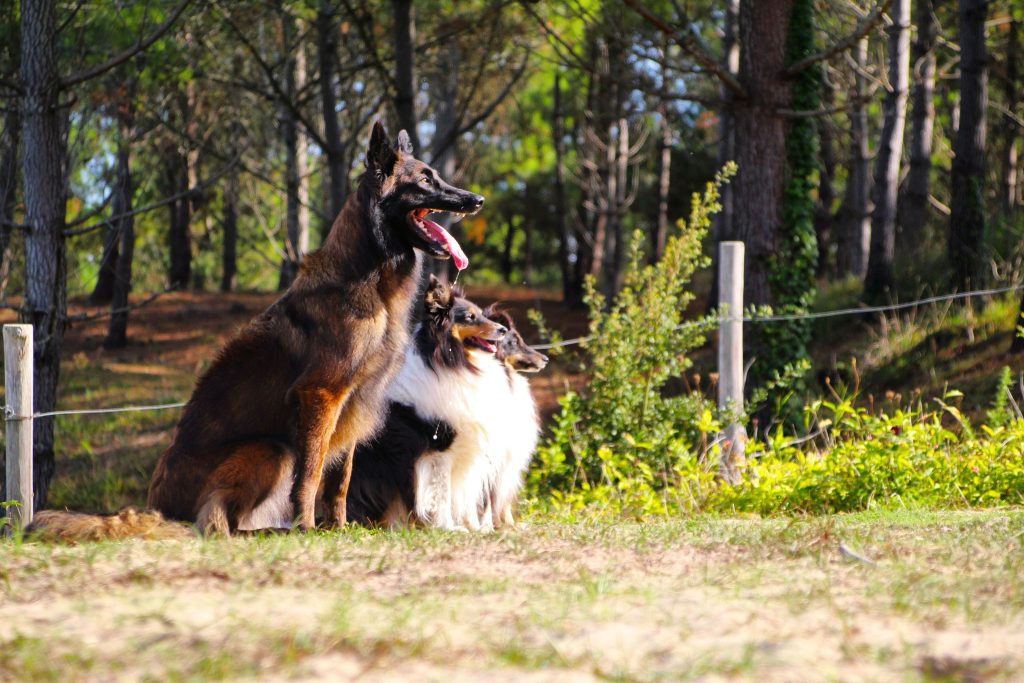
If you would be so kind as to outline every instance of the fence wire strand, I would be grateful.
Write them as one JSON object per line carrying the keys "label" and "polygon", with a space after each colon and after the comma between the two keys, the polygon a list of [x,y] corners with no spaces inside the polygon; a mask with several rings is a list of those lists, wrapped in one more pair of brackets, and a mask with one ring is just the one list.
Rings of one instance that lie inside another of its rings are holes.
{"label": "fence wire strand", "polygon": [[[934,296],[910,302],[878,306],[851,308],[801,314],[761,316],[745,316],[742,320],[746,323],[765,323],[804,320],[811,320],[852,315],[861,315],[899,311],[930,304],[961,299],[1002,294],[1024,289],[1024,283],[1012,286]],[[30,416],[15,416],[6,405],[3,410],[7,421],[73,415],[84,415],[150,411],[178,408],[184,407],[187,402],[178,402],[165,404],[77,410],[64,410],[36,413]],[[531,346],[537,350],[547,350],[566,347],[585,343],[591,340],[594,336],[583,336],[557,342],[538,344]],[[689,325],[699,324],[703,321],[689,321],[681,324],[679,328]]]}

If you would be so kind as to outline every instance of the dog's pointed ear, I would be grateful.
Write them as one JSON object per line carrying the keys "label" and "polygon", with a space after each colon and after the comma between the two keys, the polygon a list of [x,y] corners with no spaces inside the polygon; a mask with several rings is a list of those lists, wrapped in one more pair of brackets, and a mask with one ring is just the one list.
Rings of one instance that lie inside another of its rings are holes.
{"label": "dog's pointed ear", "polygon": [[367,168],[371,171],[381,180],[391,173],[397,160],[397,157],[389,142],[388,134],[381,121],[376,121],[373,127],[366,158]]}
{"label": "dog's pointed ear", "polygon": [[403,129],[399,131],[395,145],[395,150],[404,156],[414,156],[414,150],[407,131]]}
{"label": "dog's pointed ear", "polygon": [[451,290],[447,285],[431,274],[429,279],[429,283],[425,295],[425,300],[427,311],[433,313],[446,310],[450,304],[451,298]]}

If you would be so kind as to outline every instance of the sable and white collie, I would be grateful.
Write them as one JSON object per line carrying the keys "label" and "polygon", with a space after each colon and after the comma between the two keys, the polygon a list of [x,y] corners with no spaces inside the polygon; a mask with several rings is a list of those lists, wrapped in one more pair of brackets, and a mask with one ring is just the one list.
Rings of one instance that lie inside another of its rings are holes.
{"label": "sable and white collie", "polygon": [[495,357],[505,365],[508,381],[509,399],[501,401],[507,410],[505,415],[507,436],[501,449],[491,458],[493,469],[487,485],[485,508],[491,515],[485,514],[482,524],[485,528],[490,525],[496,528],[514,524],[513,510],[527,470],[535,450],[540,432],[540,421],[527,378],[519,373],[536,373],[545,368],[549,359],[525,343],[509,315],[491,306],[485,312],[489,318],[504,325],[509,330],[498,344]]}
{"label": "sable and white collie", "polygon": [[414,519],[428,526],[446,529],[480,529],[480,505],[485,487],[494,469],[487,456],[498,452],[506,435],[504,398],[510,394],[504,366],[494,355],[507,330],[503,325],[490,319],[456,287],[449,287],[432,276],[425,295],[425,319],[416,327],[401,370],[386,392],[390,405],[385,427],[376,437],[360,445],[355,454],[353,476],[349,491],[348,516],[352,521],[400,526]]}

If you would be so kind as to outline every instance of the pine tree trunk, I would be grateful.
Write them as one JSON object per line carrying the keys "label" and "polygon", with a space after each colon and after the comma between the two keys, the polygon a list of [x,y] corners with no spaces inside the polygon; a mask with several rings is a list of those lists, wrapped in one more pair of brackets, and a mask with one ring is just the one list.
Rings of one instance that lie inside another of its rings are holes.
{"label": "pine tree trunk", "polygon": [[872,215],[870,249],[865,285],[865,298],[870,301],[883,301],[894,287],[895,240],[900,166],[905,126],[909,81],[910,0],[895,0],[890,8],[892,24],[888,29],[888,71],[891,90],[887,94],[884,107],[885,116],[876,161],[873,190],[874,210]]}
{"label": "pine tree trunk", "polygon": [[[89,297],[90,304],[107,304],[113,298],[117,273],[117,265],[120,248],[119,220],[112,220],[107,223],[104,229],[103,246],[97,280],[93,290]],[[116,210],[112,209],[113,215],[117,214]]]}
{"label": "pine tree trunk", "polygon": [[[1008,214],[1014,212],[1018,203],[1018,141],[1021,135],[1019,125],[1008,115],[1004,115],[1004,148],[1002,153],[1003,169],[1003,209]],[[1008,111],[1016,113],[1021,97],[1020,69],[1017,61],[1021,59],[1020,46],[1021,21],[1014,20],[1009,23],[1006,56],[1006,72],[1004,82],[1004,103]]]}
{"label": "pine tree trunk", "polygon": [[416,34],[412,0],[392,0],[394,20],[395,78],[396,90],[394,98],[394,105],[400,129],[405,129],[416,152],[421,153],[417,129],[417,119],[415,103],[417,88],[415,73],[415,54]]}
{"label": "pine tree trunk", "polygon": [[[436,102],[435,129],[430,156],[431,163],[445,180],[453,181],[456,173],[458,148],[455,138],[458,121],[457,116],[458,79],[460,56],[458,46],[454,41],[450,45],[446,46],[439,59],[439,69],[431,76],[431,85],[432,99]],[[425,267],[439,277],[447,277],[453,267],[450,260],[432,260]],[[445,213],[438,216],[439,224],[450,230],[458,240],[461,236],[458,226],[453,224],[451,214]]]}
{"label": "pine tree trunk", "polygon": [[18,153],[21,123],[18,109],[12,106],[5,112],[3,134],[0,138],[0,299],[5,298],[11,260],[10,247],[12,228],[9,223],[13,221],[17,195]]}
{"label": "pine tree trunk", "polygon": [[985,181],[986,110],[988,102],[988,59],[985,43],[985,26],[987,0],[960,0],[958,14],[961,55],[960,64],[960,123],[954,146],[951,180],[951,201],[950,232],[948,248],[955,286],[962,291],[981,285],[985,223],[983,190]]}
{"label": "pine tree trunk", "polygon": [[[833,272],[830,261],[835,219],[833,208],[836,198],[834,179],[836,165],[833,130],[831,121],[823,118],[816,121],[819,141],[820,173],[818,196],[814,220],[816,237],[818,246],[818,258],[816,274],[820,276]],[[835,85],[827,77],[827,68],[822,68],[822,108],[834,106]]]}
{"label": "pine tree trunk", "polygon": [[912,59],[914,81],[911,112],[911,138],[909,150],[909,168],[903,193],[899,200],[899,230],[896,239],[901,246],[913,247],[923,239],[930,212],[929,197],[935,111],[936,45],[940,28],[934,12],[934,0],[917,0],[915,11],[915,22],[917,29],[917,36],[913,46]]}
{"label": "pine tree trunk", "polygon": [[[337,71],[337,27],[334,21],[332,0],[321,0],[317,21],[319,84],[324,125],[324,137],[328,147],[323,151],[327,159],[329,187],[329,219],[332,223],[339,213],[348,193],[347,163],[345,157],[345,151],[341,138],[334,81]],[[327,229],[322,234],[327,235]]]}
{"label": "pine tree trunk", "polygon": [[[170,204],[169,247],[170,264],[169,269],[169,287],[176,290],[187,288],[191,277],[191,237],[190,233],[191,213],[191,203],[187,193]],[[167,175],[171,195],[178,195],[184,193],[189,189],[188,176],[188,159],[173,148],[169,152]]]}
{"label": "pine tree trunk", "polygon": [[[129,314],[127,308],[132,287],[132,271],[135,241],[134,218],[130,213],[133,205],[133,185],[130,166],[130,142],[132,135],[132,103],[130,99],[119,108],[117,151],[117,175],[112,204],[112,211],[115,216],[122,216],[115,224],[119,255],[116,260],[116,268],[111,301],[112,313],[104,346],[109,349],[122,348],[126,345]],[[129,87],[129,93],[133,92],[134,88]]]}
{"label": "pine tree trunk", "polygon": [[654,236],[652,254],[652,262],[660,261],[664,253],[669,229],[669,217],[668,212],[671,168],[672,134],[671,126],[668,116],[668,109],[663,99],[659,108],[660,119],[660,137],[658,145],[659,161],[656,229]]}
{"label": "pine tree trunk", "polygon": [[863,102],[867,90],[866,79],[862,74],[867,68],[868,39],[864,37],[853,50],[854,59],[859,68],[855,76],[854,103],[850,111],[850,163],[842,208],[840,212],[840,234],[837,250],[837,268],[839,276],[852,275],[863,279],[867,269],[871,230],[871,187],[867,108]]}
{"label": "pine tree trunk", "polygon": [[[34,368],[34,411],[39,412],[53,411],[56,404],[66,308],[66,249],[64,241],[66,180],[63,169],[66,151],[62,120],[68,110],[59,103],[59,78],[57,68],[57,38],[54,0],[21,0],[21,79],[24,92],[21,101],[23,145],[23,186],[26,222],[30,227],[26,235],[26,291],[21,321],[33,324],[35,341]],[[49,487],[55,469],[54,448],[54,417],[34,420],[34,482],[35,502],[38,507],[46,506]]]}
{"label": "pine tree trunk", "polygon": [[556,156],[554,194],[555,222],[558,230],[559,244],[559,263],[561,271],[563,302],[570,305],[578,303],[582,295],[580,283],[575,280],[571,260],[572,255],[579,259],[578,246],[570,233],[568,212],[565,189],[564,133],[564,118],[562,108],[560,72],[556,72],[554,81],[552,123],[552,142]]}
{"label": "pine tree trunk", "polygon": [[233,164],[229,171],[223,195],[224,211],[223,224],[224,230],[222,260],[222,276],[220,288],[221,292],[230,292],[235,289],[237,272],[237,244],[238,236],[237,213],[238,185],[238,166]]}
{"label": "pine tree trunk", "polygon": [[786,37],[792,9],[792,0],[742,0],[739,18],[739,42],[742,47],[738,76],[748,95],[747,99],[734,101],[735,158],[739,170],[732,184],[735,213],[731,232],[721,234],[723,240],[740,240],[746,243],[746,268],[744,301],[750,304],[773,304],[768,267],[777,249],[780,231],[784,181],[786,176],[786,122],[776,112],[791,105],[791,82],[784,77]]}
{"label": "pine tree trunk", "polygon": [[[282,136],[284,140],[286,161],[286,236],[285,255],[280,269],[279,290],[287,289],[295,278],[305,254],[309,251],[309,192],[307,167],[308,149],[307,138],[291,108],[281,102]],[[296,54],[285,60],[285,79],[287,97],[293,102],[297,101],[299,93],[304,89],[306,80],[306,62],[304,50],[301,45],[296,48]],[[291,44],[294,28],[291,17],[283,17],[282,22],[283,48],[288,49]]]}

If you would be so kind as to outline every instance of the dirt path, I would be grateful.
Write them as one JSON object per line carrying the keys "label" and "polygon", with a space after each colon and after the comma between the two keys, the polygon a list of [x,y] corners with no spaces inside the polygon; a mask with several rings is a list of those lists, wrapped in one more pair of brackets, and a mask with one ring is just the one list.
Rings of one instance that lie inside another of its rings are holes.
{"label": "dirt path", "polygon": [[[1021,580],[1024,512],[857,516],[828,520],[696,520],[684,523],[532,525],[524,530],[491,536],[354,532],[316,536],[177,543],[123,543],[64,548],[6,544],[0,546],[0,680],[107,680],[245,678],[304,680],[755,680],[760,681],[1011,680],[1024,670],[1024,585]],[[871,566],[840,554],[840,540],[877,561]]]}

